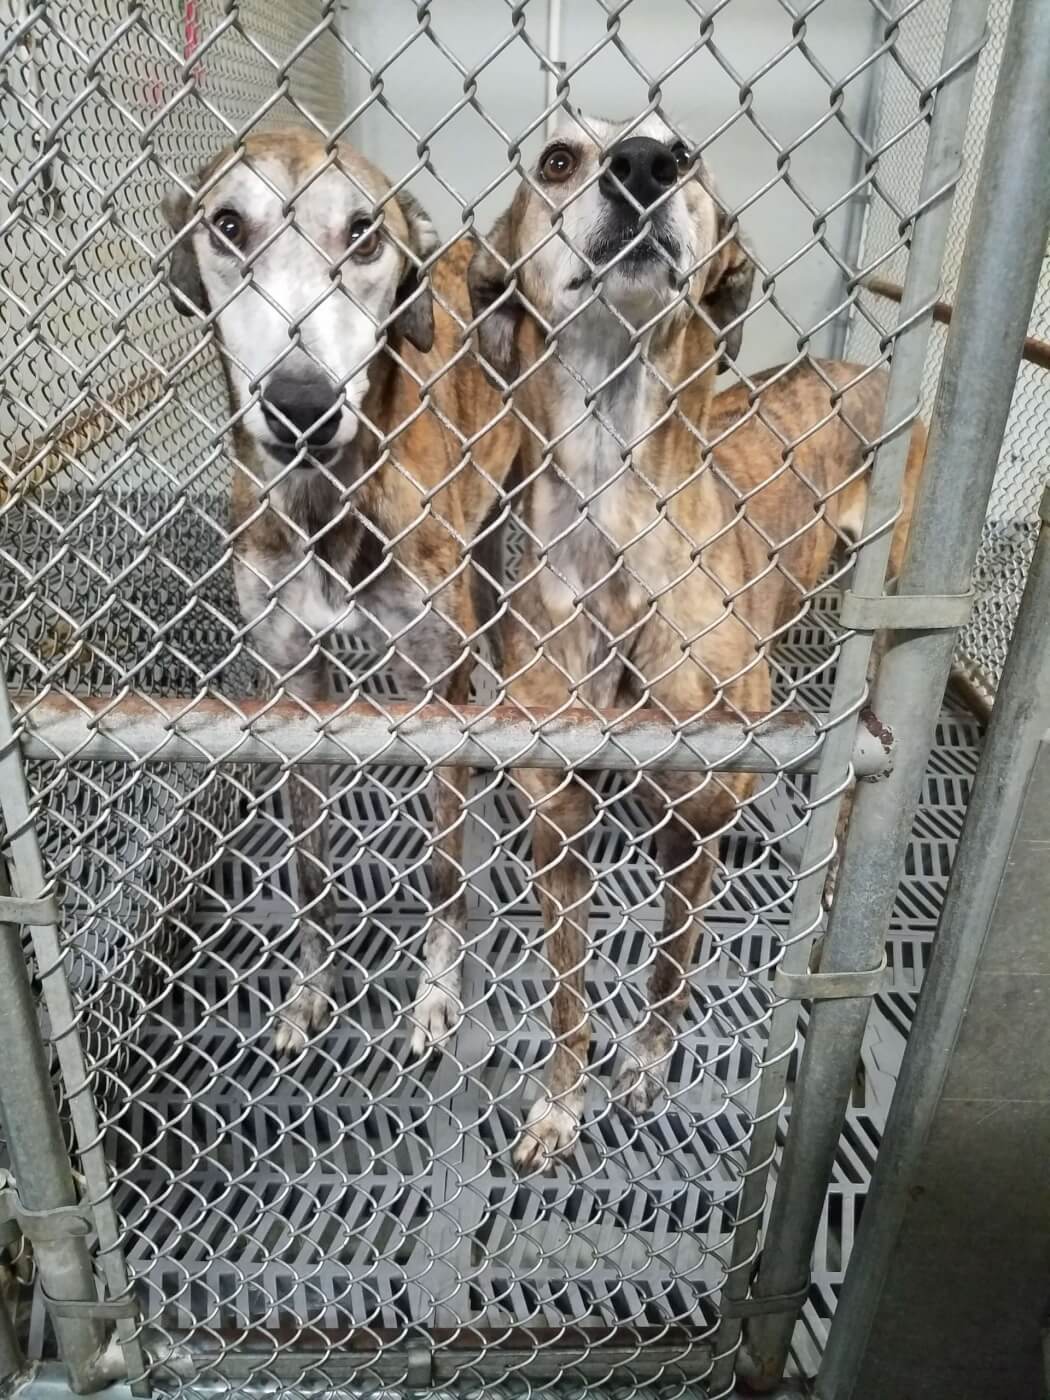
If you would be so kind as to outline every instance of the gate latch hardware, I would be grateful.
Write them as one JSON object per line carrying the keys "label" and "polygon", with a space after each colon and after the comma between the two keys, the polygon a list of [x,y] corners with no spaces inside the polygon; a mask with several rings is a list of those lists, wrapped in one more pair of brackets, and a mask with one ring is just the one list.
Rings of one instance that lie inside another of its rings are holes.
{"label": "gate latch hardware", "polygon": [[849,590],[843,592],[839,620],[843,628],[858,632],[893,631],[927,631],[946,630],[962,626],[969,620],[975,594],[971,589],[959,595],[895,594],[872,596],[861,595]]}
{"label": "gate latch hardware", "polygon": [[778,967],[773,978],[773,995],[786,1000],[820,1000],[874,997],[888,990],[891,984],[891,973],[884,955],[879,967],[861,971],[789,973]]}

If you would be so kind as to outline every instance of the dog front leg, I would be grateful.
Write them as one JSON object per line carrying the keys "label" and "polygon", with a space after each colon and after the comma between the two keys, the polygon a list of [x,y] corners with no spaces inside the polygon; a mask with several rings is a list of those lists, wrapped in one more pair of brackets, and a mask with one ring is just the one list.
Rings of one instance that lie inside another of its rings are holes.
{"label": "dog front leg", "polygon": [[[292,930],[301,936],[291,995],[276,1011],[273,1047],[277,1057],[298,1055],[312,1034],[332,1016],[334,902],[331,891],[331,868],[327,835],[327,768],[314,765],[291,770],[288,777],[289,823],[293,867],[298,875],[299,908]],[[329,663],[316,640],[288,606],[282,605],[279,580],[285,571],[293,573],[294,559],[255,554],[248,550],[235,563],[235,579],[241,612],[248,625],[249,642],[262,664],[267,691],[283,693],[303,703],[304,710],[332,696]]]}
{"label": "dog front leg", "polygon": [[461,1014],[461,969],[466,937],[466,877],[463,867],[464,835],[471,769],[464,766],[437,769],[433,779],[432,802],[434,825],[430,879],[432,913],[424,950],[425,965],[412,1013],[413,1027],[411,1054],[417,1058],[438,1047],[453,1032]]}
{"label": "dog front leg", "polygon": [[[432,832],[428,869],[432,910],[424,946],[424,964],[411,1013],[412,1029],[409,1055],[417,1059],[440,1046],[453,1032],[461,1014],[461,970],[466,937],[466,878],[462,863],[471,770],[464,765],[437,768],[431,784]],[[462,578],[444,605],[462,622],[454,628],[439,612],[426,617],[421,596],[414,604],[424,619],[399,642],[394,664],[400,685],[409,693],[434,688],[449,705],[462,706],[469,701],[474,660],[461,639],[474,627],[468,585]]]}
{"label": "dog front leg", "polygon": [[[328,834],[328,769],[322,765],[312,765],[289,774],[290,827],[300,895],[299,930],[301,940],[294,982],[289,1000],[278,1009],[273,1045],[278,1056],[294,1057],[304,1049],[312,1033],[322,1028],[331,1018],[335,1008],[333,997],[333,933],[335,913]],[[284,684],[290,694],[308,704],[330,697],[328,663],[318,657]]]}
{"label": "dog front leg", "polygon": [[658,835],[658,853],[665,884],[663,929],[656,944],[644,1015],[625,1046],[624,1065],[616,1080],[614,1095],[633,1113],[641,1115],[649,1111],[665,1085],[672,1055],[679,1036],[679,1023],[689,999],[691,974],[698,942],[703,931],[703,911],[709,901],[719,833],[731,823],[739,805],[753,788],[754,779],[749,775],[697,777],[663,774],[651,777],[646,802],[658,820],[670,807],[672,815]]}
{"label": "dog front leg", "polygon": [[554,1042],[543,1091],[531,1107],[524,1129],[513,1150],[513,1163],[521,1171],[545,1171],[577,1139],[584,1107],[591,1033],[584,972],[588,955],[588,915],[593,879],[580,849],[593,819],[593,799],[576,781],[566,785],[562,774],[533,769],[517,771],[515,779],[531,799],[535,879],[545,931],[545,959],[555,977],[549,1021]]}

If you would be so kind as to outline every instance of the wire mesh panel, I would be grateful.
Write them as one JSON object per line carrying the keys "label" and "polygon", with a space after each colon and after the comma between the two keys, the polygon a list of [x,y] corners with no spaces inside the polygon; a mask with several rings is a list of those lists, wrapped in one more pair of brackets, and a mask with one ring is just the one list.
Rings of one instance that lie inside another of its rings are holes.
{"label": "wire mesh panel", "polygon": [[[50,1039],[56,984],[68,988],[99,1131],[75,1134],[80,1160],[103,1153],[131,1285],[149,1385],[281,1388],[630,1379],[677,1384],[713,1374],[726,1282],[755,1261],[736,1262],[763,1074],[795,1062],[805,1029],[771,1040],[780,964],[808,957],[821,923],[797,924],[833,864],[833,840],[812,860],[812,829],[857,776],[886,767],[885,734],[838,671],[845,636],[837,602],[859,548],[900,558],[924,445],[910,418],[876,467],[898,489],[888,517],[866,507],[896,336],[858,309],[879,340],[851,363],[818,358],[876,255],[855,253],[861,204],[876,189],[892,211],[899,259],[923,209],[879,183],[905,148],[920,161],[940,73],[929,35],[873,3],[578,6],[560,29],[555,5],[89,5],[40,2],[10,8],[0,280],[8,311],[0,514],[2,640],[47,876],[63,910],[57,966],[38,936],[25,939]],[[976,763],[976,727],[955,712],[944,715],[890,935],[891,990],[880,996],[832,1188],[796,1360],[809,1367],[833,1308]],[[51,1347],[38,1292],[34,1350]],[[851,738],[829,768],[828,734]]]}
{"label": "wire mesh panel", "polygon": [[[974,581],[975,603],[972,618],[960,638],[959,659],[965,671],[989,699],[993,696],[1005,658],[1034,546],[1040,497],[1049,475],[1045,443],[1050,426],[1050,385],[1044,365],[1026,359],[1021,366]],[[963,163],[943,269],[941,295],[950,306],[953,297],[1012,0],[993,0],[988,15],[989,38],[980,61],[971,116],[963,149]],[[917,132],[888,151],[880,170],[879,194],[871,199],[861,256],[882,283],[901,284],[905,257],[897,231],[898,211],[915,200],[922,168],[923,144]],[[947,0],[928,1],[901,16],[902,37],[923,81],[933,77],[935,60],[951,11]],[[874,107],[874,131],[879,144],[900,130],[913,96],[905,75],[888,69]],[[892,310],[884,299],[863,297],[867,316],[853,320],[847,340],[848,354],[864,360],[877,351],[881,327],[893,324]],[[1050,263],[1047,259],[1032,316],[1030,336],[1045,343],[1050,339]],[[923,383],[923,400],[927,411],[932,404],[944,349],[946,328],[936,327]]]}
{"label": "wire mesh panel", "polygon": [[[229,461],[221,429],[225,402],[221,376],[197,336],[173,316],[157,265],[157,209],[171,176],[191,172],[244,123],[278,119],[302,102],[334,122],[341,69],[323,30],[312,43],[308,11],[263,6],[224,17],[221,8],[194,4],[126,15],[119,6],[9,6],[8,81],[2,93],[4,178],[9,203],[0,236],[6,351],[0,429],[5,448],[2,578],[9,679],[17,689],[115,695],[125,686],[189,695],[219,678],[240,695],[255,678],[231,653],[236,602],[222,565]],[[214,847],[216,823],[232,799],[176,764],[149,769],[41,771],[40,794],[61,793],[52,813],[54,868],[78,934],[74,979],[84,986],[86,1022],[99,1017],[98,1064],[126,1063],[120,1035],[142,1012],[136,1005],[171,940],[168,932]],[[299,49],[293,79],[280,70]]]}

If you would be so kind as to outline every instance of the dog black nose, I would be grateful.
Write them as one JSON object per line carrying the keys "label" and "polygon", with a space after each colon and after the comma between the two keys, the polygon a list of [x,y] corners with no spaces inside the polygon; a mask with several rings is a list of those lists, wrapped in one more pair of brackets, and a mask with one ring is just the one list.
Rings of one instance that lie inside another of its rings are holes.
{"label": "dog black nose", "polygon": [[657,140],[641,137],[632,137],[619,142],[609,150],[609,165],[599,178],[599,189],[610,201],[626,206],[636,213],[635,204],[645,210],[675,185],[678,174],[677,163],[669,148]]}
{"label": "dog black nose", "polygon": [[342,392],[320,375],[308,378],[286,375],[272,377],[266,384],[261,404],[270,431],[279,443],[293,445],[301,438],[314,447],[329,443],[337,431],[341,415]]}

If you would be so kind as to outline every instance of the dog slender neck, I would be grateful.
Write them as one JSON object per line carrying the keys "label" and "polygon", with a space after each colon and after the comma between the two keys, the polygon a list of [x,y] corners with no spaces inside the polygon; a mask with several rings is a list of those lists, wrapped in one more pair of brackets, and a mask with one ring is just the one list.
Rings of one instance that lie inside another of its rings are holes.
{"label": "dog slender neck", "polygon": [[[714,389],[716,362],[714,335],[699,315],[680,309],[639,337],[610,310],[599,303],[558,333],[555,357],[540,375],[535,394],[537,424],[554,447],[553,454],[560,470],[584,490],[598,486],[618,471],[629,454],[659,491],[670,490],[693,477],[704,456],[707,420]],[[537,332],[531,358],[538,359],[544,345]]]}

